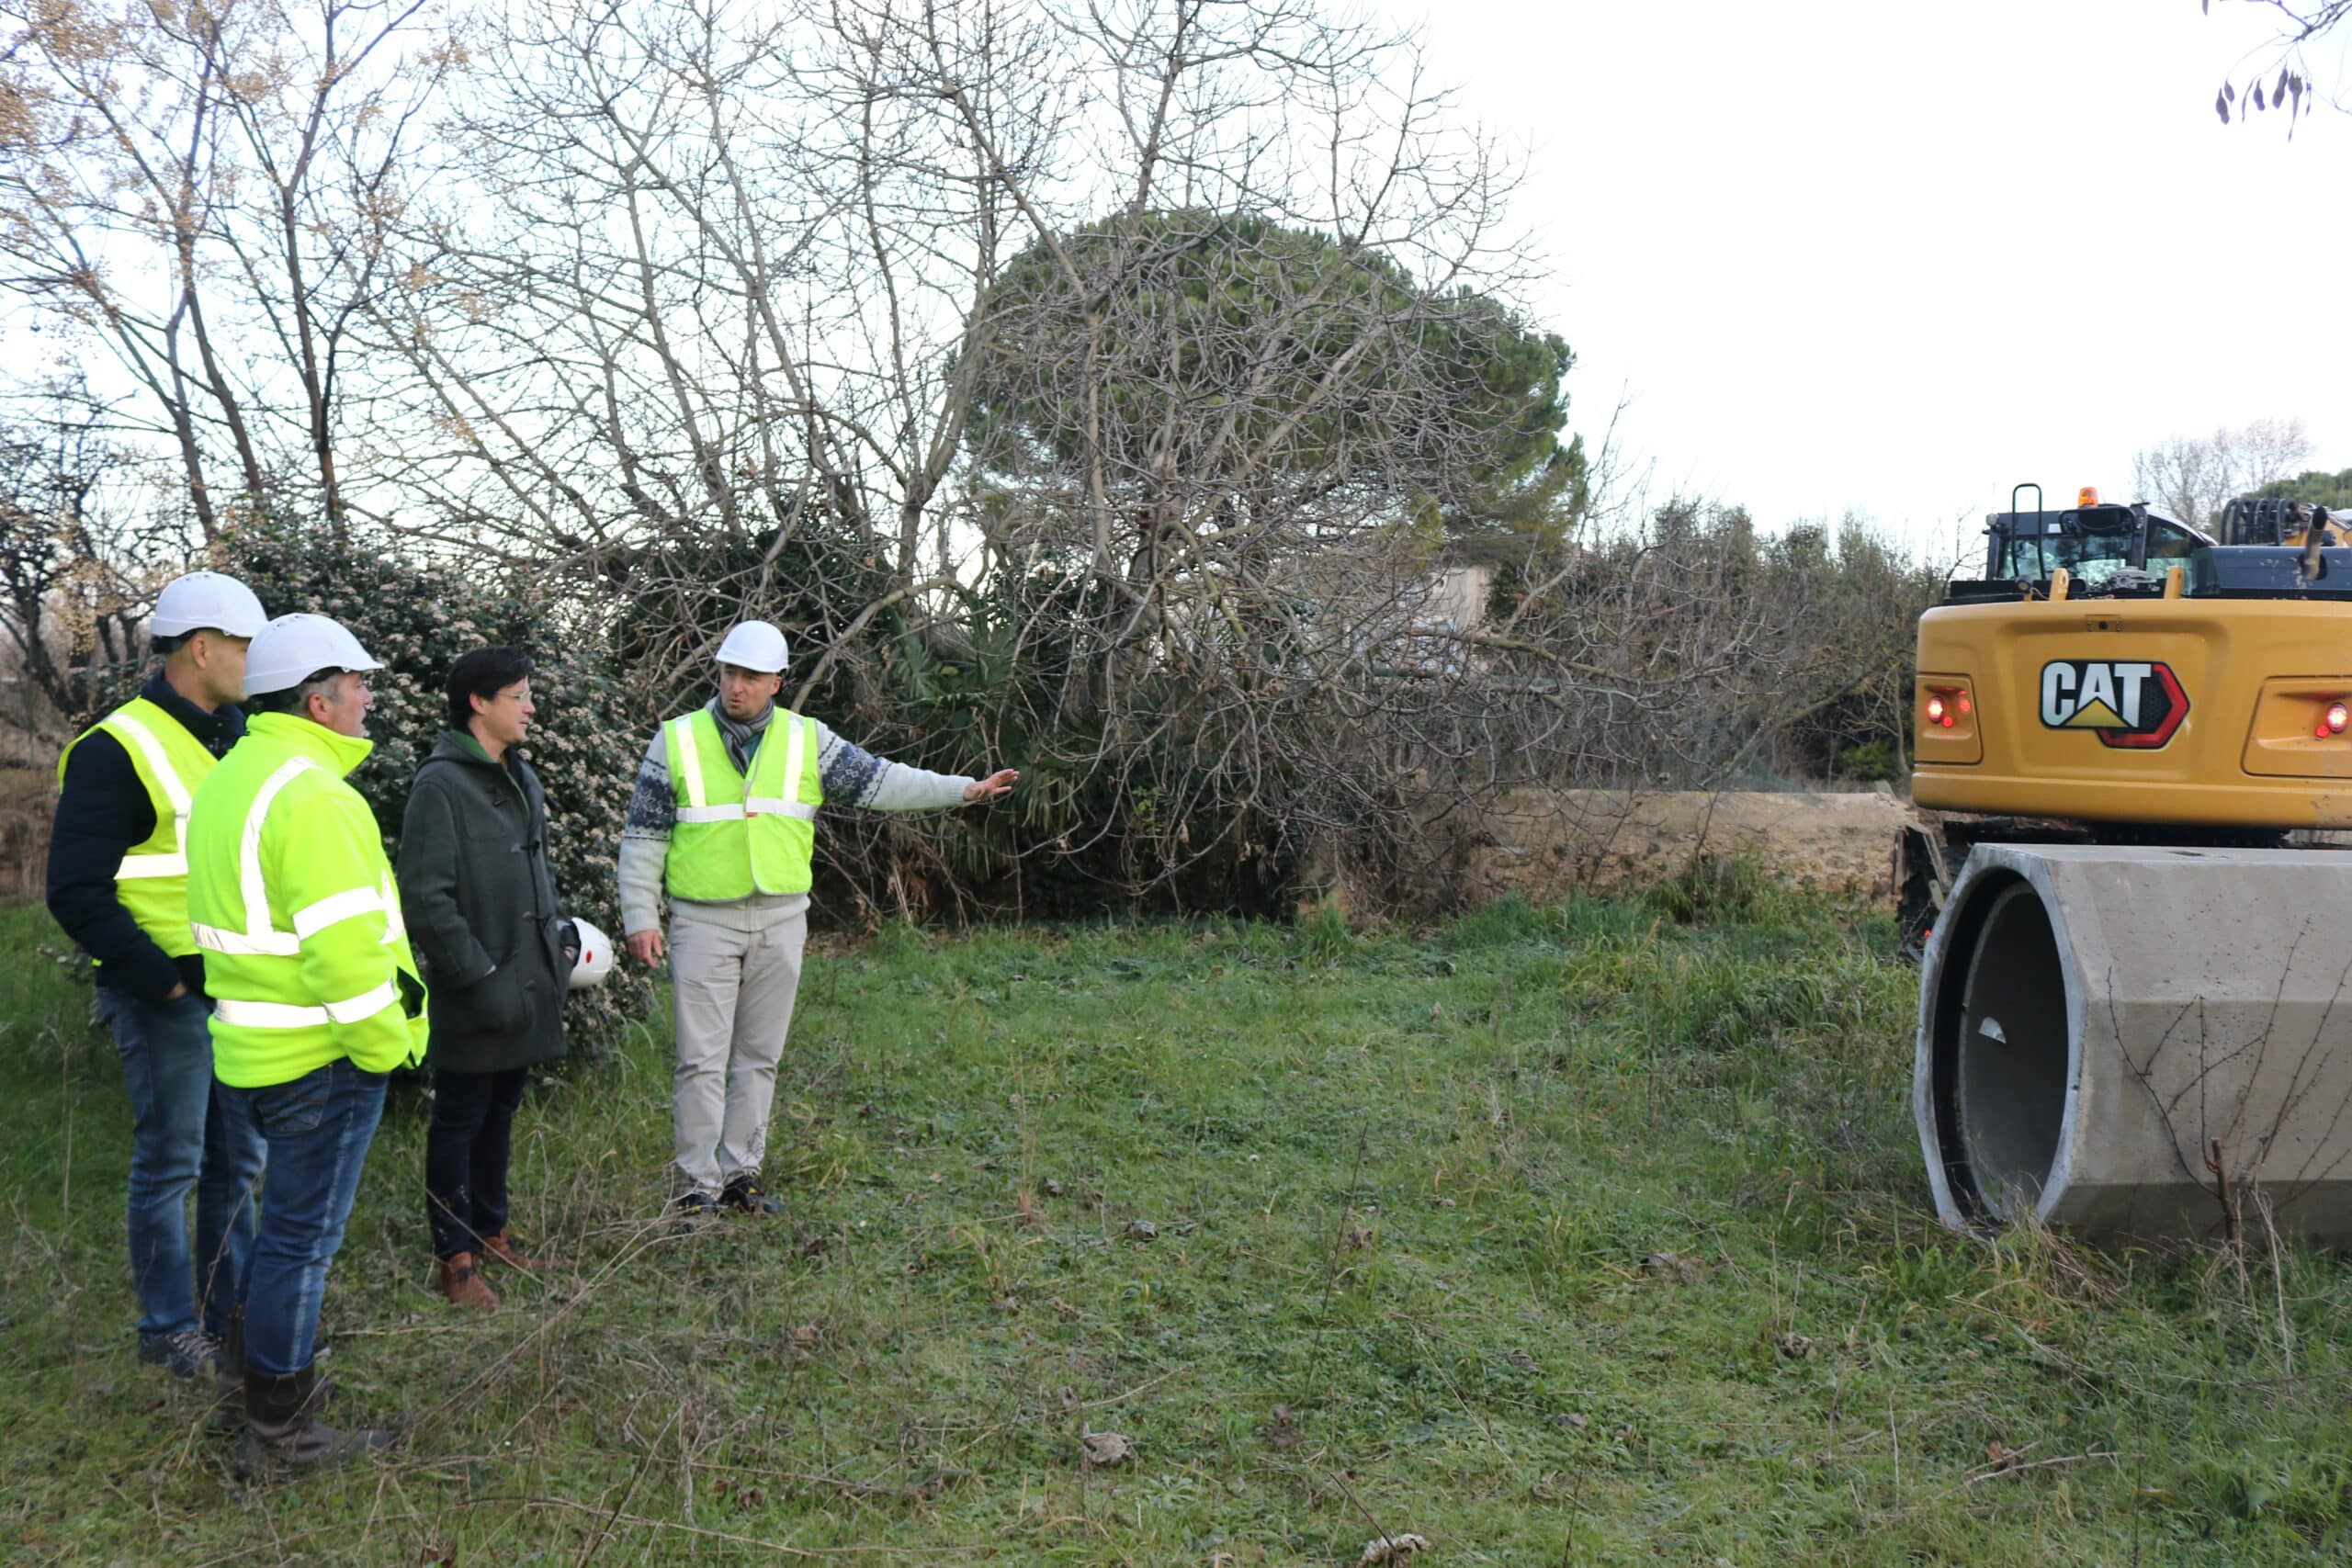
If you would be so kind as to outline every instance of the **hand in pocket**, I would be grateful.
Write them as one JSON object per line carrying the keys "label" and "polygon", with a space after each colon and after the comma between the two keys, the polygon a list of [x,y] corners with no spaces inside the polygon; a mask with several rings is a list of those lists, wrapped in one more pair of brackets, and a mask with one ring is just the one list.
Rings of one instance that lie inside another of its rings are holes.
{"label": "hand in pocket", "polygon": [[484,1033],[514,1033],[529,1022],[529,999],[518,967],[509,964],[495,968],[466,994],[466,999]]}

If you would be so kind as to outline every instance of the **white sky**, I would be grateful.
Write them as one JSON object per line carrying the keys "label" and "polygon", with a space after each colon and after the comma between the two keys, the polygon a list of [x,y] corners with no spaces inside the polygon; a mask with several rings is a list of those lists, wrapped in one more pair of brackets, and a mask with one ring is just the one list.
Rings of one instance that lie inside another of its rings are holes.
{"label": "white sky", "polygon": [[2352,115],[2321,108],[2287,141],[2278,114],[2222,127],[2210,107],[2222,76],[2270,34],[2256,7],[2182,0],[1973,0],[1960,6],[1898,0],[1381,0],[1399,20],[1422,20],[1438,77],[1462,86],[1464,110],[1529,149],[1532,167],[1517,215],[1535,227],[1554,272],[1530,303],[1580,356],[1570,385],[1574,427],[1596,442],[1622,388],[1635,400],[1619,434],[1653,468],[1652,500],[1675,491],[1747,505],[1766,529],[1856,509],[1932,552],[1951,548],[1960,518],[1971,541],[2018,480],[2039,479],[2054,502],[2084,483],[2129,500],[2133,453],[2159,440],[2268,416],[2301,418],[2321,468],[2352,464]]}

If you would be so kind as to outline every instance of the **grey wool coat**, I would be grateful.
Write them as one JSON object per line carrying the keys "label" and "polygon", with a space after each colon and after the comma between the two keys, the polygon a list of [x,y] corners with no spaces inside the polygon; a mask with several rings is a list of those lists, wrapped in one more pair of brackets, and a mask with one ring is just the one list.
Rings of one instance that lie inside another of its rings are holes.
{"label": "grey wool coat", "polygon": [[470,734],[448,730],[416,773],[405,810],[397,869],[404,921],[430,988],[429,1063],[439,1071],[489,1073],[550,1060],[565,1053],[561,1012],[571,968],[563,956],[562,916],[548,858],[545,795],[527,761],[511,749],[505,764],[492,762]]}

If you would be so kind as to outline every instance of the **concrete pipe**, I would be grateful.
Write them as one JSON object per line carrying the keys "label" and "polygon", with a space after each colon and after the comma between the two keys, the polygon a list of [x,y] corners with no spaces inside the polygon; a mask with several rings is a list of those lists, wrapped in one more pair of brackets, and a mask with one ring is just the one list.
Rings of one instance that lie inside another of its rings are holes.
{"label": "concrete pipe", "polygon": [[2278,1231],[2325,1244],[2352,1243],[2352,852],[1979,844],[1956,881],[1926,953],[1915,1066],[1914,1112],[1939,1213],[1950,1225],[1979,1227],[2033,1215],[2096,1240],[2206,1237],[2223,1231],[2225,1184],[2232,1207],[2258,1233],[2263,1200]]}

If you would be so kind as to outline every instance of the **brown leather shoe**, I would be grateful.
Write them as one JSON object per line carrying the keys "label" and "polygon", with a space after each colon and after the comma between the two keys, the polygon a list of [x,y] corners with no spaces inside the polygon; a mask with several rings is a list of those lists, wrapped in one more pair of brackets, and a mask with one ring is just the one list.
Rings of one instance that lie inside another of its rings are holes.
{"label": "brown leather shoe", "polygon": [[435,1259],[435,1289],[455,1306],[494,1311],[501,1303],[499,1298],[480,1274],[480,1256],[469,1252],[461,1252],[447,1259]]}
{"label": "brown leather shoe", "polygon": [[509,1233],[503,1231],[481,1238],[482,1254],[486,1258],[494,1259],[505,1266],[523,1271],[537,1271],[551,1266],[551,1259],[529,1255],[515,1243]]}

